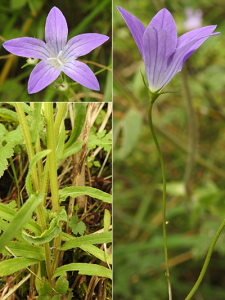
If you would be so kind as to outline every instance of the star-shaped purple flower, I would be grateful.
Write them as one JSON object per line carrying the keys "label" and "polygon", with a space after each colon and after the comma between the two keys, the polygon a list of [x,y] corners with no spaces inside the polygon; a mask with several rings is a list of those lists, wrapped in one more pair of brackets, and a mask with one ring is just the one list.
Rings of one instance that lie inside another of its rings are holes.
{"label": "star-shaped purple flower", "polygon": [[177,31],[175,22],[170,12],[166,9],[160,10],[154,17],[147,28],[146,28],[139,19],[122,8],[121,7],[117,7],[129,28],[141,54],[145,64],[146,74],[150,91],[153,92],[159,91],[168,84],[175,75],[177,73],[181,70],[186,59],[210,36],[220,34],[218,33],[211,33],[215,30],[216,26],[208,26],[199,28],[186,33],[177,39]]}
{"label": "star-shaped purple flower", "polygon": [[40,91],[57,79],[61,72],[63,72],[75,81],[84,86],[91,89],[96,90],[100,89],[98,81],[95,75],[87,65],[77,60],[78,57],[85,55],[108,40],[109,37],[101,34],[93,33],[80,34],[80,35],[74,37],[67,42],[68,32],[68,28],[66,20],[63,14],[57,7],[53,7],[47,16],[45,28],[45,37],[46,43],[36,38],[25,37],[9,40],[3,43],[3,47],[8,51],[13,54],[24,57],[42,59],[34,68],[30,75],[28,83],[28,93],[32,94]]}

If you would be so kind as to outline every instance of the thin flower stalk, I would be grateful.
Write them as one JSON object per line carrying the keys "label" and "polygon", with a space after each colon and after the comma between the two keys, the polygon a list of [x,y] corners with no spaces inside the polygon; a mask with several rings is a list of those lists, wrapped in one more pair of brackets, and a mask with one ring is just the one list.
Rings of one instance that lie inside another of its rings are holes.
{"label": "thin flower stalk", "polygon": [[167,279],[168,287],[169,300],[172,300],[172,290],[170,280],[169,265],[168,261],[167,244],[166,227],[167,223],[166,218],[166,183],[165,170],[163,158],[161,150],[155,133],[152,121],[152,109],[154,101],[150,102],[149,110],[149,114],[148,114],[150,130],[151,130],[152,134],[158,153],[161,165],[163,182],[163,201],[162,206],[163,228],[164,249],[165,262],[166,266],[166,275]]}

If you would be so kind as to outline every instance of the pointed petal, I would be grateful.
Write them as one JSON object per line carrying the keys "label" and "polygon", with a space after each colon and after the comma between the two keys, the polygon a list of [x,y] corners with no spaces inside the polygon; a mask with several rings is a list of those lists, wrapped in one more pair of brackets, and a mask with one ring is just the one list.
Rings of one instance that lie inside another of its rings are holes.
{"label": "pointed petal", "polygon": [[171,37],[166,31],[162,29],[157,27],[153,27],[149,26],[146,30],[143,37],[143,50],[144,54],[143,55],[145,64],[146,74],[148,81],[149,85],[149,89],[154,92],[161,88],[163,85],[164,78],[167,65],[168,58],[172,55],[175,50],[174,42]]}
{"label": "pointed petal", "polygon": [[63,54],[63,58],[67,60],[71,57],[75,59],[81,56],[85,55],[105,42],[109,39],[109,37],[105,35],[94,33],[87,33],[85,34],[81,34],[76,36],[69,40],[64,50]]}
{"label": "pointed petal", "polygon": [[168,66],[166,74],[164,80],[164,85],[165,85],[174,77],[176,73],[180,72],[182,68],[184,63],[188,57],[195,52],[195,51],[210,35],[206,36],[201,36],[196,39],[190,41],[189,43],[185,44],[177,49],[176,50],[173,56],[172,55],[168,61]]}
{"label": "pointed petal", "polygon": [[166,9],[165,8],[161,10],[160,10],[153,18],[149,25],[150,26],[157,27],[163,29],[168,32],[174,42],[175,47],[177,44],[177,31],[176,24],[173,17],[170,12]]}
{"label": "pointed petal", "polygon": [[100,90],[99,84],[97,79],[96,77],[90,68],[85,64],[79,61],[75,60],[76,61],[66,63],[63,68],[63,72],[68,76],[73,79],[73,80],[86,87],[93,90]]}
{"label": "pointed petal", "polygon": [[53,67],[46,63],[42,61],[36,65],[30,75],[30,77],[28,83],[28,93],[31,94],[35,93],[40,91],[57,79],[60,74],[60,71],[54,67]]}
{"label": "pointed petal", "polygon": [[62,51],[67,41],[68,32],[68,28],[66,20],[64,16],[60,10],[56,7],[53,7],[50,11],[48,15],[46,20],[45,31],[45,37],[47,44],[51,46],[55,51],[56,56],[60,51]]}
{"label": "pointed petal", "polygon": [[189,56],[194,53],[209,36],[221,34],[219,32],[215,33],[213,33],[217,26],[215,25],[211,25],[213,26],[207,26],[193,30],[184,34],[178,39],[177,48],[180,48],[188,44],[192,41],[195,41],[189,49],[190,50],[186,53],[184,61],[184,63]]}
{"label": "pointed petal", "polygon": [[[207,26],[196,29],[188,32],[184,34],[180,37],[178,39],[177,44],[177,48],[179,48],[190,42],[190,41],[198,39],[198,38],[210,36],[216,28],[217,26],[215,25],[211,25],[213,26]],[[213,35],[217,34],[219,33],[216,33]]]}
{"label": "pointed petal", "polygon": [[143,43],[142,39],[146,28],[145,27],[139,19],[122,8],[118,6],[117,7],[117,8],[121,14],[125,21],[135,41],[142,56],[143,56],[143,52],[142,47],[143,47]]}
{"label": "pointed petal", "polygon": [[18,38],[10,40],[7,41],[3,43],[3,47],[8,51],[13,54],[18,56],[36,58],[43,59],[47,59],[45,58],[49,57],[49,53],[47,49],[46,48],[46,44],[42,41],[38,39],[34,38],[26,37],[21,37],[23,38]]}

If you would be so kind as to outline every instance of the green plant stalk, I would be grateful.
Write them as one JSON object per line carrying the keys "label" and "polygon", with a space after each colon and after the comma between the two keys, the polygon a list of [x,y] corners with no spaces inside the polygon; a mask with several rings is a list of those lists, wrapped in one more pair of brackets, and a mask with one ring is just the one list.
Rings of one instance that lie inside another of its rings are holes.
{"label": "green plant stalk", "polygon": [[170,280],[169,269],[168,258],[167,247],[166,228],[166,183],[165,170],[163,158],[161,150],[155,133],[152,121],[152,109],[155,98],[154,100],[150,102],[149,110],[148,114],[150,130],[151,130],[152,134],[158,153],[161,165],[163,182],[163,207],[162,211],[163,217],[163,232],[164,246],[164,250],[166,269],[166,273],[168,286],[169,300],[172,300],[172,292]]}
{"label": "green plant stalk", "polygon": [[58,189],[57,172],[56,159],[55,146],[56,148],[55,141],[54,127],[53,114],[53,107],[52,103],[45,103],[44,105],[45,113],[45,117],[47,132],[47,147],[53,151],[48,155],[49,159],[49,172],[51,188],[53,211],[59,213],[59,200]]}
{"label": "green plant stalk", "polygon": [[[67,103],[59,103],[58,110],[55,120],[54,129],[55,140],[56,140],[59,133],[59,131],[61,124],[64,119],[65,112],[67,107]],[[45,195],[44,197],[43,204],[45,207],[49,181],[49,157],[47,157],[46,164],[45,164],[43,181],[42,182],[41,193]]]}
{"label": "green plant stalk", "polygon": [[[42,184],[43,165],[43,164],[42,160],[40,160],[37,162],[38,170],[39,186],[40,188]],[[36,153],[37,153],[41,151],[41,146],[39,136],[38,137],[36,147]]]}
{"label": "green plant stalk", "polygon": [[[53,211],[59,214],[60,209],[59,202],[59,201],[57,174],[56,158],[55,145],[54,123],[53,118],[53,104],[51,103],[46,103],[44,104],[45,114],[45,118],[47,130],[47,143],[48,149],[51,149],[52,151],[49,155],[49,173],[52,199]],[[55,238],[54,246],[55,246],[54,255],[53,270],[53,274],[56,267],[57,267],[59,255],[57,248],[60,247],[61,243],[61,234],[59,234],[59,236]]]}
{"label": "green plant stalk", "polygon": [[[33,147],[29,129],[26,120],[24,112],[21,103],[15,103],[15,106],[22,129],[26,144],[28,153],[29,161],[31,161],[34,156],[34,149]],[[52,277],[51,260],[50,252],[49,243],[44,243],[45,252],[46,266],[50,284],[52,284],[52,280],[51,279]],[[46,224],[44,212],[42,203],[37,207],[38,213],[41,223],[43,233],[46,229]],[[34,186],[34,190],[35,192],[39,191],[39,185],[36,166],[35,165],[32,171],[32,179]]]}
{"label": "green plant stalk", "polygon": [[19,186],[17,178],[17,172],[16,172],[14,164],[12,158],[9,158],[10,164],[11,162],[11,166],[13,173],[14,177],[17,188],[18,195],[17,204],[19,210],[20,208],[20,193]]}
{"label": "green plant stalk", "polygon": [[202,281],[207,269],[210,259],[216,243],[225,225],[225,219],[224,219],[217,232],[212,242],[208,252],[202,269],[197,281],[196,282],[194,286],[188,295],[185,299],[186,300],[191,300],[192,297],[197,290],[201,282]]}

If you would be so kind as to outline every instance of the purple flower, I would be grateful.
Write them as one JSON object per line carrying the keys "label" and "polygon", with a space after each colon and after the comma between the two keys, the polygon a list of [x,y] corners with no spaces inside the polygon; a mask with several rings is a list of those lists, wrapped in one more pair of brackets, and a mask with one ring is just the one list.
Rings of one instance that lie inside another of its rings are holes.
{"label": "purple flower", "polygon": [[95,33],[91,33],[81,34],[72,38],[67,43],[68,32],[68,28],[66,20],[63,14],[57,7],[53,7],[47,16],[45,28],[45,37],[46,43],[36,38],[25,37],[13,39],[5,42],[3,46],[5,49],[13,54],[20,56],[41,59],[41,60],[34,68],[30,75],[28,83],[28,93],[30,94],[35,93],[40,91],[57,79],[61,72],[63,72],[75,81],[84,86],[91,89],[96,90],[100,89],[98,81],[95,75],[87,65],[77,60],[78,57],[85,55],[108,40],[108,36]]}
{"label": "purple flower", "polygon": [[177,31],[175,22],[170,12],[166,9],[160,10],[154,17],[146,29],[140,20],[122,8],[121,7],[117,7],[125,21],[136,43],[144,61],[149,88],[152,93],[158,92],[169,83],[174,76],[182,69],[184,63],[189,56],[194,53],[197,48],[210,36],[220,34],[218,33],[211,33],[215,30],[216,26],[208,26],[196,29],[185,34],[178,38],[177,37]]}

